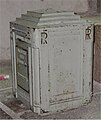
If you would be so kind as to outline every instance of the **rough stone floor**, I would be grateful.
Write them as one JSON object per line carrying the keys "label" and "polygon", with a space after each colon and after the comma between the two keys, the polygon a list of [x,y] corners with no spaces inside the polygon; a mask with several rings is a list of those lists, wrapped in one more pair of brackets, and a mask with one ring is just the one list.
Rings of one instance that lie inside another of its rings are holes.
{"label": "rough stone floor", "polygon": [[0,119],[101,119],[101,100],[100,102],[101,95],[101,91],[99,91],[99,90],[101,86],[100,84],[99,86],[99,84],[95,82],[94,85],[97,89],[94,89],[94,93],[95,92],[93,97],[92,102],[85,106],[80,107],[76,109],[71,110],[63,112],[56,113],[48,115],[40,116],[34,113],[28,108],[20,101],[15,99],[15,98],[10,99],[6,101],[0,102]]}
{"label": "rough stone floor", "polygon": [[[76,109],[73,109],[68,111],[56,113],[48,115],[45,115],[41,116],[34,113],[20,101],[15,99],[16,98],[9,97],[5,99],[1,99],[0,104],[0,119],[101,119],[101,84],[98,83],[94,81],[94,83],[93,87],[94,87],[93,91],[94,95],[93,94],[92,102],[85,106],[82,106]],[[5,73],[10,74],[11,72],[10,73],[11,68],[10,70],[10,65],[2,64],[1,68],[0,66],[1,72],[2,74],[5,70]]]}

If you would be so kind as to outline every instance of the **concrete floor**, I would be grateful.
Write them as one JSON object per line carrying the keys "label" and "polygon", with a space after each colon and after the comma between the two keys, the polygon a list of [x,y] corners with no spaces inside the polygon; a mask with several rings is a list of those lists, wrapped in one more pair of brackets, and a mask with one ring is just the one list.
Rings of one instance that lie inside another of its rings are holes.
{"label": "concrete floor", "polygon": [[27,119],[101,119],[101,104],[100,100],[101,98],[101,94],[97,94],[93,96],[92,102],[85,106],[82,106],[76,109],[71,110],[63,112],[56,113],[48,115],[40,116],[34,113],[29,109],[20,101],[13,98],[8,100],[9,101],[3,101],[1,106],[1,102],[0,104],[0,119],[8,119],[13,118],[18,119],[16,118]]}
{"label": "concrete floor", "polygon": [[[34,113],[26,106],[20,101],[15,99],[11,94],[10,90],[9,92],[11,86],[10,87],[11,79],[11,71],[10,62],[9,64],[3,63],[2,64],[0,68],[0,74],[3,73],[1,74],[5,73],[10,75],[10,79],[7,81],[4,82],[6,82],[5,87],[8,87],[9,89],[4,91],[3,92],[4,86],[3,88],[0,89],[2,89],[0,93],[0,119],[101,119],[101,100],[100,102],[101,98],[101,84],[98,83],[94,81],[93,90],[94,95],[93,93],[93,95],[92,102],[85,106],[82,106],[76,109],[71,110],[63,112],[56,113],[48,115],[40,116]],[[2,81],[0,81],[0,86],[2,86],[2,85],[4,81]],[[9,87],[8,84],[6,83],[9,83]],[[6,93],[4,96],[5,91]]]}
{"label": "concrete floor", "polygon": [[[28,108],[20,101],[15,99],[16,98],[9,99],[6,101],[2,101],[0,104],[0,119],[19,119],[17,118],[26,119],[101,119],[101,100],[100,102],[101,96],[101,91],[100,89],[101,85],[95,82],[94,83],[94,87],[95,85],[94,90],[95,92],[93,97],[92,102],[85,106],[82,106],[76,109],[71,110],[63,112],[56,113],[48,115],[40,116],[34,113]],[[97,88],[97,89],[95,88],[96,86]]]}

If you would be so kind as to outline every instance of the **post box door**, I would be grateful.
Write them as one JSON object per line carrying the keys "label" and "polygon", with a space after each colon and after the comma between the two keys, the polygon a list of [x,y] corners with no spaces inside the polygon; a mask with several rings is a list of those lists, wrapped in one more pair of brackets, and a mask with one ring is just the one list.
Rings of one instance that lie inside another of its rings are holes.
{"label": "post box door", "polygon": [[27,44],[20,41],[17,41],[16,50],[16,58],[17,72],[17,85],[26,91],[29,92],[29,73],[28,70],[29,72],[28,59],[28,48]]}

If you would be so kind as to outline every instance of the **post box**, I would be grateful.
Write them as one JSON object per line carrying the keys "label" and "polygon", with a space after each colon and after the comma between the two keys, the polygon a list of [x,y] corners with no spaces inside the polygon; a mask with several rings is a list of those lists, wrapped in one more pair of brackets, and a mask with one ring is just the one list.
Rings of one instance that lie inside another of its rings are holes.
{"label": "post box", "polygon": [[87,103],[91,100],[92,92],[92,59],[93,37],[93,25],[87,21],[81,19],[79,15],[78,15],[73,12],[49,10],[45,10],[28,11],[27,14],[22,14],[21,17],[16,19],[16,21],[10,22],[10,35],[11,47],[12,65],[13,87],[13,92],[16,98],[20,99],[22,101],[26,104],[28,104],[33,111],[39,114],[41,114],[76,108],[82,105]]}

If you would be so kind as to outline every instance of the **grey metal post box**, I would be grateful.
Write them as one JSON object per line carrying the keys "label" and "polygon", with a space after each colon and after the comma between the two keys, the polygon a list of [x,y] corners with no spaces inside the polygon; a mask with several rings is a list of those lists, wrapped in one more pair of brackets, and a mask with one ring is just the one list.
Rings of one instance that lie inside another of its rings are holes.
{"label": "grey metal post box", "polygon": [[82,20],[79,15],[74,14],[73,12],[68,12],[64,11],[64,12],[49,10],[41,10],[37,11],[28,11],[27,14],[22,14],[21,18],[17,18],[16,21],[10,23],[11,32],[10,34],[12,62],[13,82],[13,92],[16,97],[29,105],[33,111],[39,114],[56,111],[72,109],[87,103],[91,100],[92,92],[92,56],[93,34],[93,26],[85,20]]}

